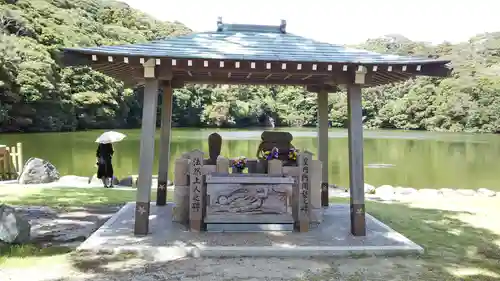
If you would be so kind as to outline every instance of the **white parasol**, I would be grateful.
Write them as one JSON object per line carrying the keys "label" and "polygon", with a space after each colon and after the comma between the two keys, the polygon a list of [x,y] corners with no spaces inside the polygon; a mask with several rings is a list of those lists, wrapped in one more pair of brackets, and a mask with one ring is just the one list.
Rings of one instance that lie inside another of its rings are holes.
{"label": "white parasol", "polygon": [[114,131],[109,131],[104,133],[97,138],[95,142],[98,143],[110,143],[119,142],[123,140],[126,136],[127,135]]}

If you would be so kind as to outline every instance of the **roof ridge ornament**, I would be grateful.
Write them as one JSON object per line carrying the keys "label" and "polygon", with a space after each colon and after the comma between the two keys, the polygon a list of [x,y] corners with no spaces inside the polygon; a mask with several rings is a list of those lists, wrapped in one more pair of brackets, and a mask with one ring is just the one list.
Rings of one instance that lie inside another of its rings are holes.
{"label": "roof ridge ornament", "polygon": [[281,33],[286,33],[286,24],[287,26],[286,20],[282,19],[281,21],[280,28]]}
{"label": "roof ridge ornament", "polygon": [[221,32],[223,29],[224,25],[222,19],[222,18],[220,15],[217,20],[217,32]]}

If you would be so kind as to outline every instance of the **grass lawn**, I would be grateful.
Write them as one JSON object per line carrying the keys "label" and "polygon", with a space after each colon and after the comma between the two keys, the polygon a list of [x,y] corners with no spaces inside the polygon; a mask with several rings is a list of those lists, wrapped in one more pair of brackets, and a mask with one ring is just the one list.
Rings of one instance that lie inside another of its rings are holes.
{"label": "grass lawn", "polygon": [[[458,197],[449,199],[437,198],[431,198],[411,199],[411,201],[394,203],[368,202],[366,208],[369,213],[423,247],[427,251],[423,256],[417,257],[378,259],[368,262],[358,261],[359,272],[353,275],[353,280],[434,280],[445,281],[449,280],[478,281],[500,280],[500,221],[497,217],[500,213],[500,198]],[[364,277],[373,273],[370,279],[356,279],[355,275],[359,276],[361,271]],[[348,203],[348,199],[335,198],[332,202],[339,203],[343,202]],[[329,280],[315,275],[311,280]],[[334,272],[324,272],[323,277],[330,276]],[[351,260],[344,263],[352,263]]]}
{"label": "grass lawn", "polygon": [[[333,266],[318,273],[308,274],[304,280],[425,280],[446,281],[450,280],[481,281],[500,280],[500,221],[497,217],[500,213],[500,198],[463,197],[447,198],[409,198],[408,201],[395,203],[367,202],[367,211],[371,214],[425,248],[426,253],[419,257],[374,257],[350,259],[340,258],[324,259]],[[0,202],[16,205],[41,205],[63,208],[121,204],[135,199],[135,192],[131,190],[93,189],[25,189],[21,191],[9,192],[0,187]],[[8,267],[59,262],[63,260],[70,261],[68,252],[72,249],[62,248],[39,249],[28,245],[21,247],[10,247],[7,252],[2,249],[3,262],[2,266]],[[348,203],[347,199],[336,198],[330,201],[336,203]]]}
{"label": "grass lawn", "polygon": [[[0,202],[11,205],[36,206],[46,206],[54,208],[67,208],[95,206],[116,205],[123,204],[131,201],[135,201],[136,195],[135,189],[125,190],[126,189],[98,188],[24,188],[2,187],[0,189]],[[152,201],[156,200],[156,191],[152,191]]]}

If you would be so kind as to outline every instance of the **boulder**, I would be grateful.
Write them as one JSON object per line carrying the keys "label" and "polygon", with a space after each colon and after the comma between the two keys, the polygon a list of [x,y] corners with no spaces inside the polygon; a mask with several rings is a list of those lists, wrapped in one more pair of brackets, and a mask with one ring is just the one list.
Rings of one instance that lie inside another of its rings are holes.
{"label": "boulder", "polygon": [[136,186],[137,182],[137,177],[135,176],[128,176],[124,178],[123,178],[119,181],[118,185],[123,186],[130,186],[128,187]]}
{"label": "boulder", "polygon": [[442,188],[438,190],[440,195],[442,195],[446,197],[451,197],[455,196],[460,195],[457,191],[456,189],[448,188]]}
{"label": "boulder", "polygon": [[436,197],[442,194],[436,189],[432,189],[424,188],[418,190],[419,195],[426,196]]}
{"label": "boulder", "polygon": [[374,193],[376,188],[373,186],[369,184],[365,183],[364,186],[364,192],[369,194],[373,194]]}
{"label": "boulder", "polygon": [[375,194],[379,196],[391,196],[395,195],[395,192],[394,187],[393,187],[390,185],[383,185],[375,189]]}
{"label": "boulder", "polygon": [[[136,175],[131,175],[126,177],[125,177],[120,180],[119,181],[118,183],[114,183],[114,184],[122,186],[136,187],[137,186],[137,182],[138,176]],[[171,180],[167,180],[167,186],[173,186],[173,182]],[[158,182],[154,180],[158,177],[153,176],[153,186],[156,186],[156,182]]]}
{"label": "boulder", "polygon": [[472,196],[476,195],[476,191],[471,189],[457,189],[456,192],[461,195],[464,196]]}
{"label": "boulder", "polygon": [[481,196],[489,197],[493,197],[497,196],[497,193],[494,191],[484,188],[480,188],[477,190],[477,194]]}
{"label": "boulder", "polygon": [[23,244],[29,242],[30,240],[31,225],[27,220],[20,215],[16,213],[14,208],[3,204],[0,204],[0,241],[7,243],[16,244]]}
{"label": "boulder", "polygon": [[415,188],[407,187],[395,187],[394,190],[396,194],[403,195],[412,195],[418,192]]}
{"label": "boulder", "polygon": [[49,162],[45,160],[38,158],[30,158],[26,163],[18,180],[20,184],[31,184],[50,183],[56,181],[61,177],[55,166]]}

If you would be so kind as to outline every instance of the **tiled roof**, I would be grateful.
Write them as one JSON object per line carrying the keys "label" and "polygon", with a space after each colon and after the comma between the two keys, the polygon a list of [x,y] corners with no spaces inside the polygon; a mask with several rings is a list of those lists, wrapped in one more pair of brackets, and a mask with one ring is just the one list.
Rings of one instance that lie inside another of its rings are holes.
{"label": "tiled roof", "polygon": [[80,53],[110,55],[177,58],[243,60],[256,60],[302,62],[316,62],[362,64],[421,64],[442,62],[444,64],[450,61],[440,61],[433,59],[383,54],[350,48],[340,45],[325,43],[284,32],[283,27],[274,26],[232,24],[221,24],[217,31],[196,33],[157,40],[146,43],[125,45],[92,47],[86,48],[66,48],[65,51]]}

